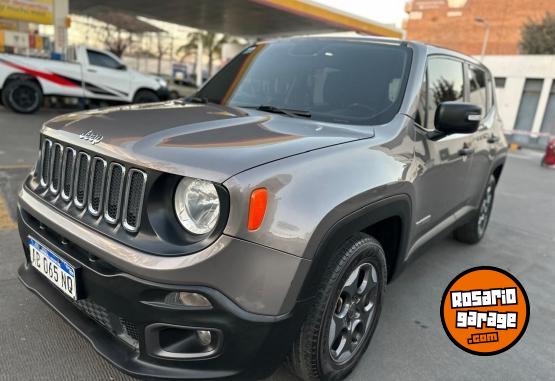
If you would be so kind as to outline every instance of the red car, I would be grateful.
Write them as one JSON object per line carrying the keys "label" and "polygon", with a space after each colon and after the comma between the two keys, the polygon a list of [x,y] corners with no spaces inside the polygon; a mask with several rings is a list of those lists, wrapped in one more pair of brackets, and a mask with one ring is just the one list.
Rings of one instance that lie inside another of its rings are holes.
{"label": "red car", "polygon": [[543,157],[542,164],[544,166],[555,166],[555,139],[553,139],[549,141],[549,142],[546,149],[545,156]]}

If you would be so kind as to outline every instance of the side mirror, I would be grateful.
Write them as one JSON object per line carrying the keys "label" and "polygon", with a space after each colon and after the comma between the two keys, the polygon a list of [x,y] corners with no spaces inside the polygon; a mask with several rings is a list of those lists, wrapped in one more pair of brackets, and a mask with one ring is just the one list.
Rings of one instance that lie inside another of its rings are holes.
{"label": "side mirror", "polygon": [[127,66],[124,64],[120,64],[117,68],[117,70],[119,70],[123,71],[127,70]]}
{"label": "side mirror", "polygon": [[480,124],[482,108],[478,105],[460,102],[441,102],[436,110],[434,121],[436,130],[446,135],[458,133],[468,134],[473,133],[477,130]]}

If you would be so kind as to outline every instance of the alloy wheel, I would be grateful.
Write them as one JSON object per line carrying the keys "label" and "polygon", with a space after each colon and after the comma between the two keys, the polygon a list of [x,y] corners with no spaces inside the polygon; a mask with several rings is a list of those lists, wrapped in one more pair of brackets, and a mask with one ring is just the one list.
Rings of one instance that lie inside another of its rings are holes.
{"label": "alloy wheel", "polygon": [[11,100],[13,104],[17,106],[22,110],[29,110],[35,107],[38,101],[38,97],[34,88],[27,86],[22,85],[14,89],[10,95]]}
{"label": "alloy wheel", "polygon": [[374,319],[378,296],[378,274],[374,266],[369,263],[364,263],[355,268],[343,284],[335,305],[330,324],[329,333],[329,350],[332,360],[338,364],[342,364],[350,360],[360,348],[366,337],[372,322]]}
{"label": "alloy wheel", "polygon": [[478,232],[479,236],[483,235],[486,229],[488,223],[492,205],[493,201],[493,184],[489,183],[480,207],[478,219]]}

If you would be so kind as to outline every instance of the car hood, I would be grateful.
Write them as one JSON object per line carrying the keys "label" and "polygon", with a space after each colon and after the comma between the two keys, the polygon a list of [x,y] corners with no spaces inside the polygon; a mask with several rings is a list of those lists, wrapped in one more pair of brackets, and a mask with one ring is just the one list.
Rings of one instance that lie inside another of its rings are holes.
{"label": "car hood", "polygon": [[181,175],[221,182],[244,170],[286,157],[329,146],[374,136],[373,127],[353,127],[293,118],[281,115],[209,104],[185,104],[175,102],[117,107],[67,114],[48,121],[42,129],[44,134],[97,153],[139,166]]}

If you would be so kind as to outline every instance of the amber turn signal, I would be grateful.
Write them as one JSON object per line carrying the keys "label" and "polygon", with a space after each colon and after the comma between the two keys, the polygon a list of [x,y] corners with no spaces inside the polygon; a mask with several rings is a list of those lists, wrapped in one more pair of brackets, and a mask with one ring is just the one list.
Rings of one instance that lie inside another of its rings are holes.
{"label": "amber turn signal", "polygon": [[264,218],[265,213],[267,205],[267,188],[261,188],[254,190],[251,194],[249,209],[248,224],[248,229],[252,231],[258,229],[261,225]]}

